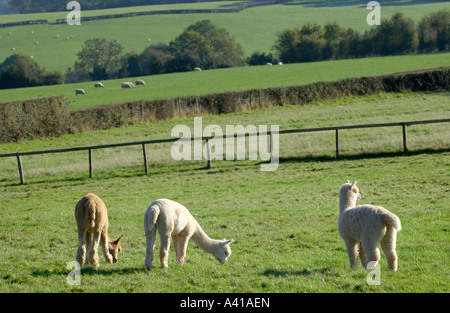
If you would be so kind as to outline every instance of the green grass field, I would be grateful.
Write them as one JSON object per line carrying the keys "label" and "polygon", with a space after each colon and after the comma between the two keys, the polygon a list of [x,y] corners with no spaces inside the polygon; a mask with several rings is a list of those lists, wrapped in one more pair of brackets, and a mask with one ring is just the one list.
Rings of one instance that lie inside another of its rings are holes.
{"label": "green grass field", "polygon": [[[148,100],[172,98],[187,96],[194,96],[222,92],[274,87],[299,85],[323,81],[334,81],[340,79],[354,77],[369,76],[450,65],[450,53],[442,53],[440,54],[432,54],[380,57],[346,60],[293,64],[288,64],[281,66],[257,66],[201,71],[158,75],[143,77],[147,84],[147,87],[139,87],[132,89],[121,89],[120,84],[124,79],[104,81],[105,89],[94,89],[94,82],[14,89],[0,90],[0,96],[1,102],[61,95],[65,96],[70,109],[76,109],[143,99]],[[75,89],[82,88],[86,91],[86,95],[75,95]]]}
{"label": "green grass field", "polygon": [[[401,129],[353,130],[342,133],[343,160],[333,160],[334,133],[308,134],[283,137],[280,141],[281,164],[275,172],[261,172],[258,161],[215,161],[211,170],[204,169],[204,162],[176,162],[170,159],[170,145],[147,147],[150,162],[148,176],[143,175],[142,152],[139,148],[120,148],[94,152],[94,178],[89,180],[87,172],[87,155],[80,153],[23,157],[26,185],[18,185],[17,165],[14,158],[0,160],[0,237],[1,243],[0,292],[334,292],[449,292],[449,238],[448,219],[450,153],[441,151],[449,148],[450,129],[447,124],[408,127],[410,155],[395,152],[401,150]],[[223,127],[228,124],[279,124],[281,129],[438,118],[449,117],[449,92],[404,94],[381,94],[368,97],[347,98],[315,104],[271,108],[203,118],[203,126],[214,124]],[[362,194],[361,202],[383,205],[400,217],[403,227],[397,238],[399,269],[395,274],[388,270],[383,255],[381,261],[381,285],[368,285],[366,279],[368,272],[361,267],[350,270],[344,244],[337,232],[338,206],[338,189],[345,180],[357,180]],[[155,259],[156,268],[149,272],[144,268],[145,244],[143,217],[146,209],[153,200],[164,197],[178,201],[187,206],[211,238],[235,238],[228,264],[221,265],[210,255],[200,249],[193,243],[189,244],[185,266],[176,266],[173,245],[169,255],[169,268],[163,271]],[[76,202],[87,192],[94,192],[104,200],[108,208],[111,236],[116,237],[124,233],[123,251],[117,264],[105,264],[100,252],[100,267],[97,271],[89,267],[82,269],[81,286],[70,286],[67,282],[67,264],[74,260],[78,243],[75,222],[73,215]],[[102,131],[2,145],[0,153],[170,137],[172,127],[179,124],[192,125],[193,119],[180,119],[138,125]],[[438,150],[426,153],[413,152],[424,149]]]}
{"label": "green grass field", "polygon": [[[14,53],[21,53],[32,56],[40,64],[50,70],[56,70],[65,73],[68,67],[72,67],[76,59],[76,55],[85,40],[96,37],[105,37],[109,39],[115,39],[124,46],[126,52],[133,50],[140,52],[149,45],[148,38],[153,44],[160,43],[168,43],[176,38],[187,26],[203,19],[209,19],[216,25],[226,28],[236,41],[243,45],[245,51],[248,56],[257,50],[266,52],[270,51],[279,32],[287,28],[299,27],[308,22],[315,22],[320,24],[335,21],[344,27],[350,27],[361,32],[370,29],[366,22],[366,17],[369,12],[364,5],[339,6],[335,7],[322,7],[294,3],[250,8],[237,13],[191,14],[168,14],[84,22],[81,26],[57,25],[39,25],[10,27],[0,29],[0,61]],[[382,18],[389,19],[396,11],[401,11],[416,22],[428,14],[447,7],[445,3],[427,3],[412,1],[406,4],[402,2],[397,5],[382,6]],[[0,16],[0,22],[9,22],[13,19],[62,18],[67,15],[68,11],[60,13],[50,13],[19,16]],[[164,6],[164,9],[228,7],[230,2],[222,3],[206,3]],[[103,14],[129,12],[131,8],[107,10]],[[101,15],[102,11],[89,11],[81,13],[88,15]],[[137,7],[136,11],[149,10],[149,7]],[[10,31],[13,36],[7,36]],[[161,9],[159,5],[154,9]]]}

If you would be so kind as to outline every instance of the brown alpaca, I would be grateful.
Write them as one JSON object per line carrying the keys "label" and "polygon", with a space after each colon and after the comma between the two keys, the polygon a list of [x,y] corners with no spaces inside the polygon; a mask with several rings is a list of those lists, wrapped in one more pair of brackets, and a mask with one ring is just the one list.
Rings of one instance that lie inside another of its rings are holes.
{"label": "brown alpaca", "polygon": [[102,200],[97,196],[95,194],[89,193],[78,202],[75,209],[75,215],[78,231],[79,244],[76,257],[76,261],[82,266],[84,265],[86,258],[86,245],[87,247],[87,263],[92,265],[97,269],[99,265],[99,260],[97,252],[99,244],[101,245],[105,259],[109,263],[116,263],[118,260],[118,254],[121,250],[120,240],[122,239],[123,235],[116,240],[108,238],[108,219],[106,206]]}

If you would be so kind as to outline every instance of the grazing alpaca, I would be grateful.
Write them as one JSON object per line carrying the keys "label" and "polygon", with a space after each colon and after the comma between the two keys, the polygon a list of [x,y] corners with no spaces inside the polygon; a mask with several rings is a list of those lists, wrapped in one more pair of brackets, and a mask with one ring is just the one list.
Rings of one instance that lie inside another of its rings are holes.
{"label": "grazing alpaca", "polygon": [[87,245],[87,263],[91,264],[97,269],[99,265],[99,259],[97,253],[99,244],[101,245],[105,259],[109,263],[116,263],[118,260],[118,254],[121,250],[120,240],[122,239],[123,235],[116,240],[108,238],[108,219],[106,206],[100,198],[94,194],[90,193],[83,197],[77,204],[75,210],[75,217],[78,230],[79,246],[77,251],[76,260],[82,267],[85,264],[86,250]]}
{"label": "grazing alpaca", "polygon": [[214,255],[214,257],[222,263],[227,262],[227,258],[231,255],[231,250],[229,244],[235,240],[216,240],[209,238],[189,211],[182,205],[174,201],[166,199],[160,199],[153,202],[146,211],[144,219],[144,225],[147,247],[146,251],[145,266],[149,271],[152,267],[154,246],[156,237],[156,229],[159,232],[161,244],[160,251],[160,261],[163,268],[168,267],[168,254],[170,243],[170,237],[172,237],[175,247],[177,264],[183,265],[186,253],[188,242],[190,238],[202,249]]}
{"label": "grazing alpaca", "polygon": [[373,269],[377,264],[380,258],[380,253],[378,247],[379,243],[388,261],[388,268],[394,271],[397,270],[396,239],[397,231],[401,231],[401,223],[398,217],[383,207],[370,205],[369,204],[356,206],[356,201],[362,198],[356,185],[357,182],[351,183],[348,181],[340,187],[339,198],[339,203],[340,211],[338,223],[339,234],[345,243],[350,262],[350,267],[356,267],[359,254],[362,265],[367,269]]}

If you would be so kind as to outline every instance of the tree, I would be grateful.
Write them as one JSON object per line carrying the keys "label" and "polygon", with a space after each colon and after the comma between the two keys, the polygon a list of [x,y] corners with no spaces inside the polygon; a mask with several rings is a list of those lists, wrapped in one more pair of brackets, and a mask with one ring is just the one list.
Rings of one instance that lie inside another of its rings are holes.
{"label": "tree", "polygon": [[59,84],[63,83],[63,75],[60,73],[47,71],[43,68],[29,56],[21,54],[14,54],[6,59],[0,66],[0,89],[15,88]]}
{"label": "tree", "polygon": [[382,21],[378,29],[377,34],[374,38],[377,44],[376,52],[380,55],[389,55],[402,54],[412,52],[414,52],[418,45],[417,33],[412,20],[404,18],[402,13],[399,12],[394,14],[391,19]]}
{"label": "tree", "polygon": [[[181,63],[173,68],[190,70],[194,67],[201,67],[205,69],[225,67],[241,66],[245,65],[245,54],[243,49],[225,29],[217,27],[209,20],[202,20],[186,28],[181,35],[169,44],[169,50],[172,55],[183,59],[187,62],[184,67]],[[192,62],[198,62],[194,65]]]}
{"label": "tree", "polygon": [[442,10],[431,14],[425,17],[419,22],[418,29],[418,36],[419,40],[418,49],[423,52],[429,52],[437,50],[440,51],[445,51],[449,49],[450,37],[450,10]]}
{"label": "tree", "polygon": [[119,44],[116,40],[108,40],[105,38],[93,38],[85,41],[80,52],[77,54],[78,58],[74,66],[74,73],[88,75],[93,80],[107,79],[116,77],[118,72],[121,67],[122,63],[121,64],[123,46]]}

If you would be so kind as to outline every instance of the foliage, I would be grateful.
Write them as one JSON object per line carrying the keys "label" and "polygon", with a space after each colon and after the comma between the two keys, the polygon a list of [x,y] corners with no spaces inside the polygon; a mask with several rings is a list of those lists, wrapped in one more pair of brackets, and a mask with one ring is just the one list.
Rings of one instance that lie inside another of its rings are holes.
{"label": "foliage", "polygon": [[22,54],[14,54],[6,59],[0,66],[0,89],[18,88],[25,87],[60,84],[63,83],[63,74],[56,72],[48,72],[30,57]]}
{"label": "foliage", "polygon": [[105,38],[93,38],[85,41],[80,52],[77,54],[78,59],[75,63],[73,72],[69,67],[67,75],[70,77],[70,75],[78,75],[82,77],[88,77],[92,80],[98,80],[112,78],[116,76],[120,68],[121,64],[123,46],[115,40],[108,40]]}
{"label": "foliage", "polygon": [[188,27],[175,39],[168,45],[159,44],[148,47],[139,55],[132,53],[126,56],[122,61],[122,67],[121,72],[124,78],[127,74],[130,76],[146,75],[177,72],[190,71],[197,67],[204,69],[222,68],[227,67],[241,66],[245,64],[243,47],[235,41],[224,28],[220,28],[216,26],[209,20],[202,20]]}
{"label": "foliage", "polygon": [[335,22],[327,24],[323,27],[317,24],[306,23],[301,29],[286,29],[280,33],[275,43],[274,48],[280,60],[287,63],[294,62],[308,62],[335,59],[341,59],[379,55],[381,56],[414,53],[418,51],[447,51],[450,40],[449,21],[450,11],[442,10],[424,18],[416,29],[412,20],[404,17],[403,13],[395,13],[390,20],[383,19],[380,26],[362,34],[350,28],[344,29]]}

